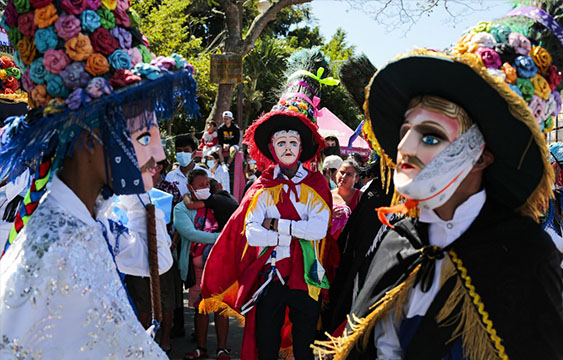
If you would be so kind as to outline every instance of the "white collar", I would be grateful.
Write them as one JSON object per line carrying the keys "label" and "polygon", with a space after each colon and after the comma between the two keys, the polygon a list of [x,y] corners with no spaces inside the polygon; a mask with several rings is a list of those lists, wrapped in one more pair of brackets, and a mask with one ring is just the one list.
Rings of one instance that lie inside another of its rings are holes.
{"label": "white collar", "polygon": [[[96,220],[91,215],[87,207],[77,195],[55,174],[51,183],[49,195],[55,201],[62,207],[74,216],[89,226],[93,226],[96,224]],[[112,197],[104,201],[100,201],[101,194],[96,201],[96,205],[94,210],[97,218],[103,216],[104,208],[107,208],[107,204],[112,201]]]}
{"label": "white collar", "polygon": [[436,224],[440,224],[444,225],[448,223],[463,224],[463,225],[467,224],[467,228],[475,220],[482,208],[486,200],[487,195],[485,189],[471,196],[464,202],[455,209],[454,215],[451,220],[442,220],[433,210],[421,209],[419,219],[422,223]]}
{"label": "white collar", "polygon": [[[301,165],[303,164],[299,164],[299,168],[297,170],[295,174],[291,179],[292,182],[296,184],[301,182],[308,174],[308,171]],[[276,180],[280,175],[284,177],[286,180],[290,180],[289,179],[285,174],[281,173],[281,169],[279,165],[275,165],[274,171],[273,175]]]}

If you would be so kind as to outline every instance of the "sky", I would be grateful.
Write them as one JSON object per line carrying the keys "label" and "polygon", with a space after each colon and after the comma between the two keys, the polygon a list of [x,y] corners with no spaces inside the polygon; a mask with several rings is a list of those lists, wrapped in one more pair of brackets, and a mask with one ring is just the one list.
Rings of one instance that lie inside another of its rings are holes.
{"label": "sky", "polygon": [[[364,10],[354,10],[345,0],[313,0],[310,4],[313,10],[313,15],[317,20],[316,25],[320,26],[320,32],[328,41],[340,26],[346,31],[348,44],[356,46],[356,53],[365,53],[374,65],[378,68],[384,65],[396,55],[410,51],[415,47],[427,47],[441,50],[453,43],[460,37],[464,30],[476,24],[480,21],[490,21],[501,17],[512,9],[512,4],[504,0],[448,0],[450,5],[450,11],[458,16],[452,18],[442,6],[435,10],[428,16],[424,15],[409,29],[409,25],[397,26],[385,25],[377,22],[370,13],[369,6],[373,7],[381,5],[381,0],[365,1]],[[424,0],[406,0],[411,6],[419,1],[423,4]],[[348,0],[358,2],[363,0]]]}

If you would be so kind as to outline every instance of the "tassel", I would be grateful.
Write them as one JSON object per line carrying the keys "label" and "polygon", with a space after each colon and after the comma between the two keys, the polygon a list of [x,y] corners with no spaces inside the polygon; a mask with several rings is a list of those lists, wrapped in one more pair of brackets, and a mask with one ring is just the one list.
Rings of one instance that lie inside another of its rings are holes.
{"label": "tassel", "polygon": [[381,223],[393,229],[394,229],[394,225],[390,224],[386,217],[387,214],[395,213],[399,213],[405,215],[409,213],[412,209],[416,208],[418,204],[418,200],[407,199],[406,202],[394,206],[386,207],[380,207],[376,209],[377,213],[378,213],[378,217]]}

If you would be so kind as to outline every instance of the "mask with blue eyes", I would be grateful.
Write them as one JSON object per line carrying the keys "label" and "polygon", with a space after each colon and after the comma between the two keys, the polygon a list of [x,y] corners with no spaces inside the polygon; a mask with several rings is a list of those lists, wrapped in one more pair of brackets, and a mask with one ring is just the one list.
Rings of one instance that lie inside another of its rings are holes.
{"label": "mask with blue eyes", "polygon": [[293,130],[284,130],[274,133],[271,138],[270,150],[274,159],[279,166],[286,168],[291,168],[298,162],[301,154],[301,141],[299,133]]}

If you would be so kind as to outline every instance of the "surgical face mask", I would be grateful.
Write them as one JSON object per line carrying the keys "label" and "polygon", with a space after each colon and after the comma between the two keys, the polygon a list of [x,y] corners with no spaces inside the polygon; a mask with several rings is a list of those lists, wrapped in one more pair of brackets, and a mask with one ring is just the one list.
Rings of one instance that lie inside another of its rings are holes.
{"label": "surgical face mask", "polygon": [[214,167],[216,163],[215,160],[207,160],[207,165],[210,169]]}
{"label": "surgical face mask", "polygon": [[210,196],[210,189],[208,188],[203,188],[205,189],[201,189],[195,190],[195,196],[196,196],[198,200],[207,200]]}
{"label": "surgical face mask", "polygon": [[190,164],[191,160],[192,153],[183,152],[179,152],[176,154],[176,158],[180,165],[180,166],[184,167]]}

